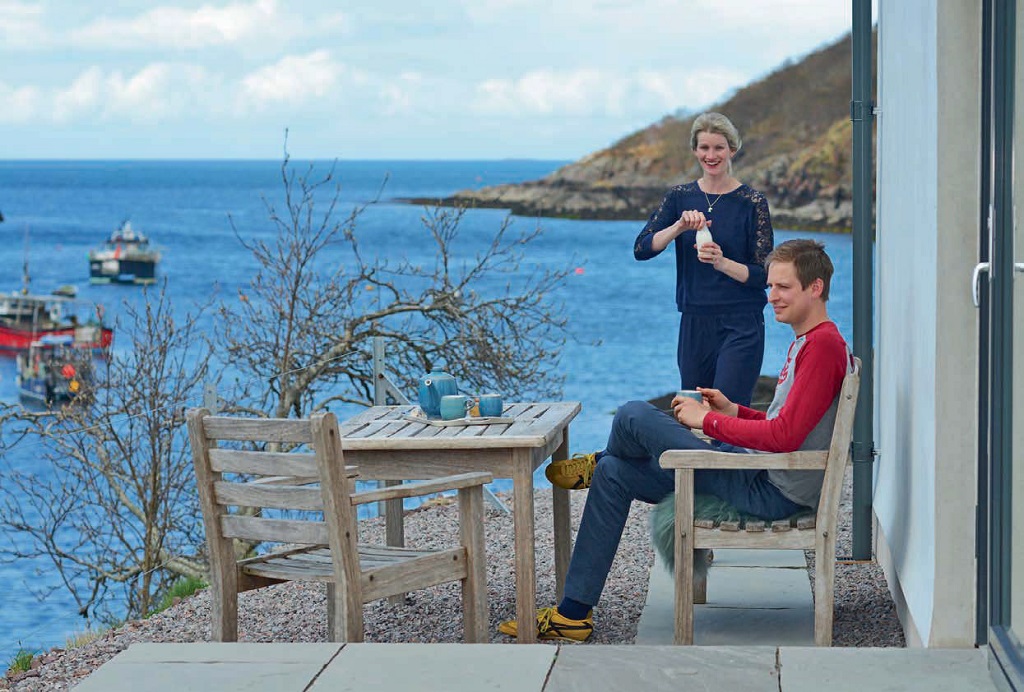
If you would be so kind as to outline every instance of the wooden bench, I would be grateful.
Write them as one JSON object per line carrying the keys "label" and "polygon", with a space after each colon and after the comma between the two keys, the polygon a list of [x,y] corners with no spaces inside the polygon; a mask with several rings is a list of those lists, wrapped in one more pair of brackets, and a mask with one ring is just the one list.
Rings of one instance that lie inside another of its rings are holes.
{"label": "wooden bench", "polygon": [[[240,592],[290,580],[317,581],[328,583],[328,630],[331,641],[363,641],[363,603],[451,581],[461,582],[465,640],[472,642],[489,640],[483,524],[483,485],[493,479],[490,473],[467,473],[358,493],[354,492],[355,467],[345,467],[337,421],[332,413],[317,414],[308,419],[264,419],[211,416],[204,408],[188,412],[187,423],[205,526],[210,563],[213,641],[237,641],[237,597]],[[358,544],[357,505],[431,494],[449,490],[458,490],[460,543],[448,549],[424,550]],[[236,559],[236,541],[279,543],[279,549],[253,557]],[[218,441],[242,442],[248,449],[218,448]],[[293,511],[284,516],[261,511],[240,511],[243,507]],[[273,450],[287,445],[298,451],[262,451],[268,443]]]}
{"label": "wooden bench", "polygon": [[[693,644],[694,569],[692,556],[694,548],[737,548],[814,550],[816,555],[815,586],[815,643],[819,646],[831,646],[832,634],[836,526],[845,468],[849,455],[860,377],[860,359],[855,359],[853,372],[844,378],[829,450],[770,454],[729,453],[705,450],[668,450],[660,456],[661,467],[675,469],[675,534],[674,539],[675,609],[675,644]],[[694,521],[693,470],[707,468],[813,470],[825,470],[821,496],[815,517],[795,522],[772,522],[768,531],[764,522],[726,522],[726,525]]]}

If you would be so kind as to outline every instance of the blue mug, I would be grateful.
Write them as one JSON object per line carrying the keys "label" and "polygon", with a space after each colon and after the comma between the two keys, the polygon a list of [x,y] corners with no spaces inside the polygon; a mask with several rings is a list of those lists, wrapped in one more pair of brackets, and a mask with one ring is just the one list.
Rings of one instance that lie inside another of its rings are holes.
{"label": "blue mug", "polygon": [[446,395],[441,398],[439,407],[440,415],[443,420],[455,420],[465,418],[469,409],[473,404],[473,400],[465,395]]}
{"label": "blue mug", "polygon": [[503,404],[502,397],[498,394],[482,394],[479,398],[479,411],[481,416],[486,417],[500,417],[503,411]]}
{"label": "blue mug", "polygon": [[699,391],[695,390],[678,390],[676,396],[679,397],[684,397],[693,399],[699,403],[704,403],[703,395]]}

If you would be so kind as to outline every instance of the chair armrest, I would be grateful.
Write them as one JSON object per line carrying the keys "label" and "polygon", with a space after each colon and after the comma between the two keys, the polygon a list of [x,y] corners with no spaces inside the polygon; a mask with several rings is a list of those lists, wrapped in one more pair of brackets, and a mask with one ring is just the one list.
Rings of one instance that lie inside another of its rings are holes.
{"label": "chair armrest", "polygon": [[666,469],[750,469],[825,470],[828,451],[803,451],[787,453],[737,453],[702,450],[667,450],[659,458],[660,465]]}
{"label": "chair armrest", "polygon": [[441,477],[430,480],[411,483],[355,493],[351,495],[351,504],[356,505],[395,499],[401,499],[426,495],[451,490],[481,486],[494,480],[492,474],[483,472],[474,472]]}

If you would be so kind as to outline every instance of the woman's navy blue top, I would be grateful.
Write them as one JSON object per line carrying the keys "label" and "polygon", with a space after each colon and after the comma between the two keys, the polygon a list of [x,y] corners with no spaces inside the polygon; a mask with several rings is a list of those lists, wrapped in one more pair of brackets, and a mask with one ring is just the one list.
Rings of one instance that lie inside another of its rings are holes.
{"label": "woman's navy blue top", "polygon": [[746,265],[750,271],[747,281],[741,283],[698,260],[695,245],[695,230],[685,231],[674,240],[677,272],[676,301],[679,312],[694,314],[716,314],[761,311],[766,303],[766,270],[764,262],[774,245],[773,231],[768,204],[763,194],[744,184],[720,197],[708,195],[715,209],[709,214],[706,195],[695,181],[672,188],[637,237],[634,246],[634,255],[637,260],[648,260],[660,254],[652,249],[652,240],[655,233],[675,223],[686,210],[702,211],[712,222],[709,229],[726,258]]}

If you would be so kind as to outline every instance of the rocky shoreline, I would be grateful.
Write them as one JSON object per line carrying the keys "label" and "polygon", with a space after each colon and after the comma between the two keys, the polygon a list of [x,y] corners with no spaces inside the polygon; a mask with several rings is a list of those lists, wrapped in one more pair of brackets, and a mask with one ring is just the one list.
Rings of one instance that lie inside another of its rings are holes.
{"label": "rocky shoreline", "polygon": [[[394,201],[425,206],[506,209],[513,215],[525,217],[548,217],[584,220],[633,221],[644,222],[661,203],[666,187],[601,187],[564,181],[554,182],[537,181],[526,183],[494,186],[477,190],[460,191],[449,197],[435,198],[399,198]],[[852,201],[828,201],[816,199],[799,207],[770,206],[774,228],[795,231],[850,233],[852,228]]]}

